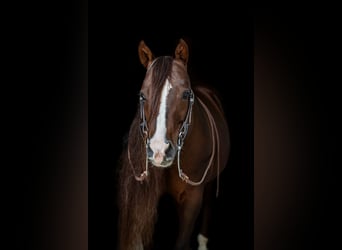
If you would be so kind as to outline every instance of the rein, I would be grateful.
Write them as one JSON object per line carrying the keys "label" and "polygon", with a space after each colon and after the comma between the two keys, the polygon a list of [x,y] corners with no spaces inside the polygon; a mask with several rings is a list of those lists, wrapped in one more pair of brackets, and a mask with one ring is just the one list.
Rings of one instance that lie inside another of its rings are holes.
{"label": "rein", "polygon": [[[203,182],[212,163],[215,155],[216,149],[215,144],[217,141],[217,150],[219,153],[219,137],[216,125],[214,119],[206,105],[198,98],[197,98],[200,104],[201,104],[205,111],[208,117],[210,125],[212,138],[213,146],[212,152],[210,160],[202,177],[200,181],[195,182],[190,180],[190,179],[182,170],[180,166],[180,155],[181,147],[178,147],[177,157],[177,161],[179,177],[184,181],[194,186],[199,185]],[[218,182],[219,184],[219,163],[218,161],[217,168],[217,185],[216,196],[218,196],[219,187]],[[218,160],[219,162],[219,157]]]}
{"label": "rein", "polygon": [[[186,136],[188,132],[189,125],[191,124],[192,106],[194,102],[194,93],[190,88],[189,104],[186,116],[184,121],[181,127],[178,135],[177,144],[177,164],[178,174],[180,178],[185,182],[191,185],[196,186],[202,184],[213,162],[216,150],[216,142],[217,144],[217,151],[219,151],[219,137],[216,125],[213,117],[207,106],[197,97],[197,99],[205,111],[209,120],[211,133],[212,137],[213,147],[211,156],[208,164],[203,174],[202,178],[198,181],[192,181],[183,171],[181,167],[180,160],[180,155]],[[146,119],[144,111],[144,106],[145,98],[141,95],[139,99],[140,101],[140,118],[141,122],[139,126],[140,126],[141,135],[145,140],[146,155],[145,166],[145,170],[138,176],[134,174],[135,180],[142,182],[148,175],[148,144],[149,146],[148,129]],[[219,161],[217,167],[217,187],[216,196],[218,196],[218,192],[219,186],[218,184],[219,180]],[[133,170],[134,171],[130,156],[129,145],[128,147],[128,159]]]}

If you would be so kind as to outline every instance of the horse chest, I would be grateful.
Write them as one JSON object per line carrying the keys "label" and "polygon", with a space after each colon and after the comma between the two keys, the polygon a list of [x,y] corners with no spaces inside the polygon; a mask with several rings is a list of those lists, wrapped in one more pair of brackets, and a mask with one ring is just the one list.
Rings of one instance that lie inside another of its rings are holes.
{"label": "horse chest", "polygon": [[166,177],[166,192],[170,194],[174,199],[177,203],[181,204],[187,196],[188,194],[189,193],[193,191],[193,189],[199,189],[199,186],[192,186],[182,180],[179,176],[177,171],[176,170],[176,166],[175,168],[171,168]]}

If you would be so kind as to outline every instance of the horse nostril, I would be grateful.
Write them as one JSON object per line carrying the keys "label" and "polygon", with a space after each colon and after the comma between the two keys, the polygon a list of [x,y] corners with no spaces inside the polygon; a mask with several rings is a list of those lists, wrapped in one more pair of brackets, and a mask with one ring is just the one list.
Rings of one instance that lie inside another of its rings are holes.
{"label": "horse nostril", "polygon": [[166,144],[168,144],[168,147],[165,152],[165,156],[166,160],[172,160],[174,157],[175,153],[175,149],[173,145],[170,141],[167,141]]}

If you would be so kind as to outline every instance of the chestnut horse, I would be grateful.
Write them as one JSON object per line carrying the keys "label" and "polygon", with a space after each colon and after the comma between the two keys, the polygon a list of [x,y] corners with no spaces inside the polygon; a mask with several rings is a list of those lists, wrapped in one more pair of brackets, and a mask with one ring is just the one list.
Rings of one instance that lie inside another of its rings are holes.
{"label": "chestnut horse", "polygon": [[189,49],[185,41],[181,38],[175,50],[175,57],[167,56],[155,57],[144,41],[139,42],[138,51],[140,61],[146,69],[146,74],[142,84],[139,96],[138,110],[129,130],[127,144],[124,149],[120,159],[118,198],[119,214],[119,250],[131,250],[153,249],[153,236],[158,214],[158,205],[163,194],[169,194],[174,200],[177,207],[177,214],[179,219],[177,237],[174,249],[190,249],[190,242],[197,219],[201,219],[200,231],[197,236],[198,248],[202,250],[207,249],[209,216],[212,194],[211,190],[216,187],[216,196],[218,191],[220,174],[227,164],[230,148],[230,139],[228,126],[222,106],[218,97],[214,91],[202,86],[192,86],[187,69]]}

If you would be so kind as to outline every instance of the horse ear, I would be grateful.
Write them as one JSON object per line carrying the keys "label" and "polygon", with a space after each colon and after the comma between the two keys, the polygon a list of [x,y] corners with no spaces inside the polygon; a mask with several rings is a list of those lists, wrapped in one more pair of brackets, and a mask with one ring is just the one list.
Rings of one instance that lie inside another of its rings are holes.
{"label": "horse ear", "polygon": [[145,42],[142,40],[139,45],[138,50],[139,57],[140,61],[145,68],[147,68],[150,64],[154,58],[154,56],[150,49],[146,46]]}
{"label": "horse ear", "polygon": [[182,60],[185,66],[187,65],[188,61],[189,52],[187,43],[182,39],[180,39],[178,44],[175,50],[175,58]]}

